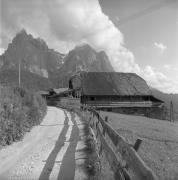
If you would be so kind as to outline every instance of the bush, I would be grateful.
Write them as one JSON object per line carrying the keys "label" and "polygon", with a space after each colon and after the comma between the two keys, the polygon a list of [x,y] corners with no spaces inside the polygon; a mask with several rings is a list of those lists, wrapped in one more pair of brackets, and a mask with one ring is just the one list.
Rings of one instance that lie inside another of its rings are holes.
{"label": "bush", "polygon": [[4,87],[0,86],[0,145],[8,145],[15,141],[19,140],[23,137],[24,133],[28,131],[35,125],[41,124],[40,123],[43,118],[45,114],[47,109],[45,101],[44,101],[40,95],[35,94],[23,89],[19,88]]}

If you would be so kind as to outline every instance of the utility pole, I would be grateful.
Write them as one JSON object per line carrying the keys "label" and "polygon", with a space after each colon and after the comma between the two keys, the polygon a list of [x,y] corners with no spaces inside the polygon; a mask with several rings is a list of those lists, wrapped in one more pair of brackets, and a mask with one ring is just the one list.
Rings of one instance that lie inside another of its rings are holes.
{"label": "utility pole", "polygon": [[174,116],[173,103],[171,99],[170,106],[170,122],[174,122]]}
{"label": "utility pole", "polygon": [[19,60],[19,88],[21,85],[21,60]]}

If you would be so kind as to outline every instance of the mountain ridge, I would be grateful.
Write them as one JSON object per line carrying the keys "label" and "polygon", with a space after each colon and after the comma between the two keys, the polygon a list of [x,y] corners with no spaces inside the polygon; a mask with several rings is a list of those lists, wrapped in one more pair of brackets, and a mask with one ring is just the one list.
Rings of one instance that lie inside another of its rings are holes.
{"label": "mountain ridge", "polygon": [[61,53],[49,48],[48,47],[45,41],[39,38],[33,38],[33,36],[29,34],[23,29],[18,33],[16,35],[13,39],[11,43],[9,43],[8,47],[4,54],[0,56],[0,69],[4,69],[6,70],[10,69],[14,69],[18,70],[20,65],[22,70],[24,70],[38,75],[50,79],[56,87],[66,86],[69,76],[73,75],[76,71],[80,70],[91,71],[100,71],[98,72],[107,71],[114,71],[114,70],[105,52],[98,52],[91,47],[90,45],[86,44],[77,46],[66,54]]}
{"label": "mountain ridge", "polygon": [[[56,83],[61,85],[62,86],[67,86],[68,79],[74,74],[79,71],[99,72],[114,72],[114,70],[110,62],[108,57],[105,52],[100,51],[100,52],[95,51],[92,47],[87,44],[84,45],[75,47],[73,50],[69,51],[68,55],[66,55],[64,59],[64,63],[59,70],[56,75],[57,76],[52,79],[57,82]],[[61,78],[61,74],[63,75]]]}
{"label": "mountain ridge", "polygon": [[18,69],[19,63],[21,64],[21,68],[28,71],[41,76],[44,77],[48,78],[50,74],[53,70],[55,68],[60,68],[64,56],[63,54],[48,48],[48,47],[44,40],[43,40],[39,38],[33,38],[33,36],[29,34],[27,34],[25,30],[23,30],[16,34],[11,43],[9,43],[8,47],[4,54],[0,56],[1,62],[1,68],[6,69]]}
{"label": "mountain ridge", "polygon": [[[22,87],[24,88],[32,91],[47,90],[52,87],[52,83],[49,80],[49,79],[43,77],[27,71],[22,70],[21,73],[21,82],[20,87]],[[0,70],[0,85],[5,86],[10,86],[15,87],[19,86],[19,74],[17,70],[15,69],[7,69],[9,70],[4,69],[2,70]]]}

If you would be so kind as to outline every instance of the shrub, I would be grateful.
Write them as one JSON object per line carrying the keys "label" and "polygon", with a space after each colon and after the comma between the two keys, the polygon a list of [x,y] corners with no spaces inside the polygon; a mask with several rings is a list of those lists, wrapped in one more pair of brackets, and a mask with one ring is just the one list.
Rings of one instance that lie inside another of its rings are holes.
{"label": "shrub", "polygon": [[28,131],[35,125],[41,124],[40,123],[44,116],[46,112],[47,107],[45,102],[40,95],[35,94],[28,91],[24,89],[17,87],[14,88],[10,87],[4,87],[0,86],[0,145],[8,145],[17,140],[19,140],[23,137],[24,133]]}

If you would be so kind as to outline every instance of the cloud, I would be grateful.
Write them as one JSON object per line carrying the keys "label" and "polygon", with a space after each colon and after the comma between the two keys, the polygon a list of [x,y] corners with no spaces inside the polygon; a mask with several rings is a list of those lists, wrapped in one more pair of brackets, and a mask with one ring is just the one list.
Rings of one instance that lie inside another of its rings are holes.
{"label": "cloud", "polygon": [[171,69],[171,65],[167,64],[163,65],[163,67],[164,69],[169,71]]}
{"label": "cloud", "polygon": [[154,46],[160,50],[162,52],[163,52],[167,49],[167,45],[166,47],[163,43],[159,43],[155,42],[154,45]]}
{"label": "cloud", "polygon": [[163,67],[164,70],[174,72],[177,74],[178,77],[178,63],[177,63],[173,65],[168,64],[164,64]]}
{"label": "cloud", "polygon": [[23,28],[27,29],[27,32],[32,34],[36,37],[39,36],[45,40],[50,47],[62,52],[67,52],[75,46],[81,43],[87,43],[94,47],[97,50],[105,50],[111,60],[111,62],[116,71],[120,70],[125,71],[131,70],[132,71],[137,71],[138,65],[135,65],[134,55],[129,50],[124,47],[124,39],[123,35],[120,31],[107,16],[103,13],[100,5],[98,0],[55,0],[51,1],[43,0],[7,0],[2,0],[2,32],[5,36],[10,36],[2,43],[4,44],[15,35],[15,33]]}
{"label": "cloud", "polygon": [[4,53],[5,49],[4,48],[0,48],[0,55],[2,55]]}
{"label": "cloud", "polygon": [[[146,66],[140,73],[141,76],[147,81],[150,86],[158,89],[164,92],[168,93],[172,92],[173,93],[177,93],[178,91],[178,81],[174,81],[173,80],[169,78],[161,72],[160,72],[154,68],[150,66]],[[177,79],[178,80],[178,76]]]}

